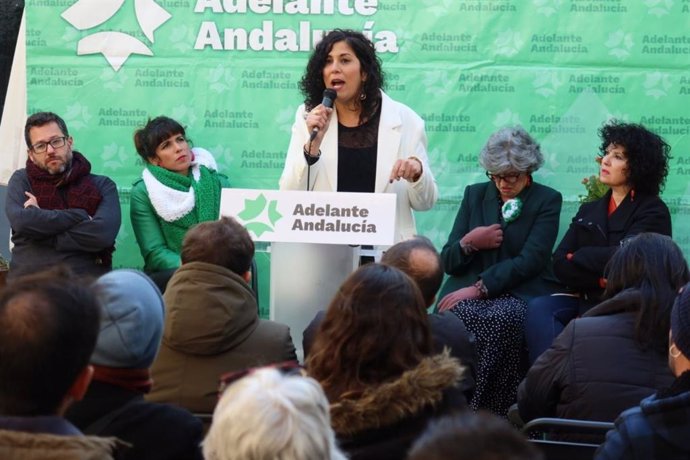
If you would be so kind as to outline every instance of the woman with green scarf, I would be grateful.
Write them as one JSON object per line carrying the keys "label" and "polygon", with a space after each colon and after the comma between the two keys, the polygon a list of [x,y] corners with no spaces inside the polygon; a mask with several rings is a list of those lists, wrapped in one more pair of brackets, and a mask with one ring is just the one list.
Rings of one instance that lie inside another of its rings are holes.
{"label": "woman with green scarf", "polygon": [[208,150],[190,147],[183,126],[171,118],[160,116],[151,120],[134,134],[134,142],[137,151],[144,161],[145,167],[141,178],[134,183],[131,192],[130,215],[133,228],[144,262],[144,271],[150,275],[163,291],[171,275],[180,265],[180,252],[183,239],[188,229],[201,222],[218,219],[219,215],[221,188],[229,186],[227,177],[218,173],[215,160]]}

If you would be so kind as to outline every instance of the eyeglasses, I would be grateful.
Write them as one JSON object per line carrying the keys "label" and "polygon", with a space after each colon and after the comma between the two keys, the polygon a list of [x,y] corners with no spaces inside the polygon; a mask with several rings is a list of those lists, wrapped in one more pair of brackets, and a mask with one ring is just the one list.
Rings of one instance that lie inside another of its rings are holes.
{"label": "eyeglasses", "polygon": [[56,150],[60,148],[65,146],[67,137],[63,136],[64,137],[58,137],[51,140],[47,142],[39,142],[31,146],[30,148],[34,153],[41,154],[45,153],[48,149],[48,145],[50,145]]}
{"label": "eyeglasses", "polygon": [[492,182],[498,183],[502,180],[509,184],[515,184],[523,173],[513,173],[501,175],[489,173],[487,170],[486,175]]}

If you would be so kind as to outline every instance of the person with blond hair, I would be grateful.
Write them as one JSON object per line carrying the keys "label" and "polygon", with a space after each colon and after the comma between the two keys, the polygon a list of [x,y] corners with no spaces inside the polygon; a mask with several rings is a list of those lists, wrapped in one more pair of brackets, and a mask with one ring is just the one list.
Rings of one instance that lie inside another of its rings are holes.
{"label": "person with blond hair", "polygon": [[325,395],[319,384],[314,379],[297,375],[285,375],[273,368],[257,369],[229,386],[222,396],[215,410],[211,427],[203,445],[204,457],[208,460],[261,460],[265,459],[284,460],[292,459],[311,460],[342,460],[346,458],[336,446],[334,433],[330,426],[329,406]]}

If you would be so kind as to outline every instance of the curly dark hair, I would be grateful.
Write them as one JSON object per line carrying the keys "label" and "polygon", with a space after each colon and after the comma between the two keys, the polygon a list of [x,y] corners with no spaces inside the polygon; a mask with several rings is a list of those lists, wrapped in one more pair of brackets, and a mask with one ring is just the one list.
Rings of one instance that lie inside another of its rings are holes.
{"label": "curly dark hair", "polygon": [[412,279],[396,268],[378,263],[370,263],[361,267],[347,278],[332,300],[317,333],[306,363],[307,372],[321,384],[330,401],[335,401],[344,393],[357,392],[369,385],[389,380],[416,366],[432,349],[431,335],[424,301],[421,292]]}
{"label": "curly dark hair", "polygon": [[363,91],[367,98],[360,101],[361,106],[360,121],[373,116],[377,108],[380,98],[380,89],[384,87],[385,77],[382,69],[380,60],[376,54],[374,44],[360,32],[347,29],[335,29],[326,34],[316,46],[307,64],[304,75],[300,81],[300,90],[305,98],[304,102],[307,111],[321,103],[325,86],[323,75],[323,70],[326,64],[327,57],[335,43],[345,41],[353,50],[360,63],[361,70],[367,77],[363,84]]}
{"label": "curly dark hair", "polygon": [[602,140],[600,150],[603,156],[609,144],[616,144],[622,146],[625,150],[628,162],[629,173],[628,182],[636,192],[648,194],[657,195],[663,190],[668,173],[671,147],[658,135],[639,124],[621,122],[613,120],[599,129],[599,135]]}

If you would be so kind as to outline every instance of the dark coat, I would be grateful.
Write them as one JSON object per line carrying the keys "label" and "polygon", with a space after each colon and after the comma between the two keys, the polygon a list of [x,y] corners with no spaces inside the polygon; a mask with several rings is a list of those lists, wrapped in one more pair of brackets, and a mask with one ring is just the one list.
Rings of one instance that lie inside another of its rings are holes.
{"label": "dark coat", "polygon": [[[474,334],[468,331],[463,321],[456,315],[448,311],[438,314],[432,314],[428,316],[435,353],[442,353],[445,348],[449,348],[451,356],[456,357],[465,368],[459,387],[465,397],[469,401],[474,393],[477,363],[477,355]],[[303,332],[303,343],[304,359],[306,359],[312,346],[317,332],[325,316],[324,310],[318,312],[314,318]]]}
{"label": "dark coat", "polygon": [[671,388],[643,400],[639,406],[626,410],[616,421],[616,427],[608,433],[606,441],[596,453],[595,460],[629,459],[634,460],[685,460],[690,458],[690,437],[687,432],[690,425],[690,372],[686,372],[677,379]]}
{"label": "dark coat", "polygon": [[[582,204],[553,255],[554,272],[560,281],[571,290],[583,294],[594,301],[599,299],[603,291],[598,281],[604,276],[604,268],[619,246],[626,239],[643,232],[653,232],[671,236],[671,217],[666,204],[656,195],[636,194],[632,199],[629,193],[611,216],[607,216],[611,194],[610,190],[602,199]],[[571,259],[566,258],[568,253],[574,254]]]}
{"label": "dark coat", "polygon": [[551,263],[551,254],[557,237],[562,200],[561,194],[549,187],[535,183],[525,188],[519,195],[523,203],[522,212],[516,220],[508,224],[503,224],[503,242],[499,248],[481,251],[467,255],[463,255],[459,242],[462,237],[475,227],[486,226],[501,222],[498,190],[491,181],[467,186],[447,243],[442,250],[441,255],[445,272],[450,276],[442,288],[438,298],[442,299],[447,293],[472,285],[481,277],[490,297],[495,297],[508,293],[525,301],[537,296],[553,293],[557,287],[557,281],[552,272]]}
{"label": "dark coat", "polygon": [[152,365],[153,389],[145,398],[151,401],[177,404],[193,412],[212,413],[218,399],[219,378],[223,373],[285,361],[297,360],[289,329],[285,324],[259,319],[255,295],[244,279],[227,268],[203,262],[190,262],[179,268],[169,282],[164,297],[166,308],[164,331],[158,356]]}
{"label": "dark coat", "polygon": [[[84,399],[70,407],[65,417],[87,434],[102,436],[114,436],[132,445],[123,456],[123,460],[190,460],[203,459],[199,445],[203,438],[202,425],[200,420],[187,411],[172,405],[146,402],[140,393],[98,381],[93,380]],[[104,419],[117,411],[116,415],[108,419]]]}
{"label": "dark coat", "polygon": [[666,355],[650,348],[642,348],[635,339],[635,322],[640,303],[639,294],[634,290],[626,290],[590,310],[585,317],[574,319],[556,339],[550,348],[537,359],[518,389],[518,406],[521,418],[526,422],[539,417],[557,417],[612,422],[622,410],[639,404],[640,400],[669,385],[673,380],[673,376],[668,368]]}
{"label": "dark coat", "polygon": [[446,353],[423,359],[416,367],[404,373],[398,379],[369,386],[356,398],[342,398],[336,401],[331,401],[331,421],[339,445],[351,460],[388,460],[405,459],[409,448],[414,441],[425,429],[429,421],[436,417],[449,414],[466,408],[465,398],[456,386],[462,374],[461,367],[455,358],[452,358]]}

